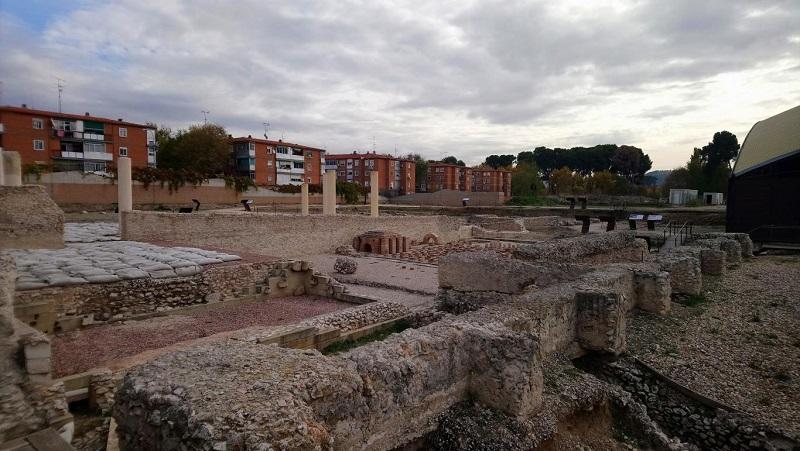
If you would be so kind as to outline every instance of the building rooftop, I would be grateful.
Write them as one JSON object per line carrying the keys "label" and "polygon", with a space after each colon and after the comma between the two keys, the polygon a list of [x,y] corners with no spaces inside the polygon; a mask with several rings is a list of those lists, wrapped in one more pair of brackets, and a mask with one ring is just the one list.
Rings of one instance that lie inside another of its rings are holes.
{"label": "building rooftop", "polygon": [[0,106],[0,112],[10,112],[33,115],[49,116],[54,117],[67,119],[84,120],[122,125],[145,128],[157,128],[154,126],[130,122],[119,119],[114,119],[90,115],[89,113],[81,114],[74,114],[35,109],[26,107]]}
{"label": "building rooftop", "polygon": [[330,154],[325,157],[328,159],[337,159],[358,158],[365,159],[363,158],[380,159],[388,159],[406,161],[413,161],[408,159],[401,157],[394,156],[389,154],[381,154],[372,152],[360,153],[353,152],[353,153],[334,154]]}
{"label": "building rooftop", "polygon": [[326,150],[305,145],[287,142],[280,140],[276,141],[272,140],[257,138],[250,136],[242,137],[230,137],[231,141],[236,142],[255,142],[269,145],[280,146],[296,147],[303,148],[309,150],[315,150],[321,152],[326,152]]}

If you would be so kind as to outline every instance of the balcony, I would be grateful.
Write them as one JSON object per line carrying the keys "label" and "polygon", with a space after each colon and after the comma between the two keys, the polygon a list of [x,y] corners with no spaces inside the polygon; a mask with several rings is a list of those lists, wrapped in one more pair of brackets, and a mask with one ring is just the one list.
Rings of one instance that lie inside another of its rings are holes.
{"label": "balcony", "polygon": [[65,151],[61,151],[60,154],[62,158],[69,159],[101,160],[102,161],[113,161],[113,154],[106,152],[93,152],[89,151],[79,152]]}
{"label": "balcony", "polygon": [[279,161],[296,161],[301,162],[305,160],[304,156],[302,154],[298,155],[294,155],[290,152],[285,154],[280,153],[276,153],[276,159]]}

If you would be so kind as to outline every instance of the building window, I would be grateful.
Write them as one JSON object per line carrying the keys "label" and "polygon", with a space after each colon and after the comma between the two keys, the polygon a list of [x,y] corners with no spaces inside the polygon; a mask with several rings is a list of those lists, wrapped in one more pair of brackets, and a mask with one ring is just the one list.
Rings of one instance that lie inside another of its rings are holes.
{"label": "building window", "polygon": [[360,166],[360,160],[354,160],[354,165],[356,166]]}
{"label": "building window", "polygon": [[313,153],[310,151],[308,152],[306,152],[306,157],[309,158],[313,157]]}
{"label": "building window", "polygon": [[128,151],[127,147],[120,147],[119,150],[119,156],[123,157],[127,157],[128,155]]}
{"label": "building window", "polygon": [[273,165],[273,161],[272,160],[268,160],[267,162],[267,166],[270,167],[274,166]]}
{"label": "building window", "polygon": [[338,173],[340,177],[344,177],[345,176],[345,172],[343,171],[339,171],[339,173]]}
{"label": "building window", "polygon": [[156,151],[153,149],[148,149],[148,156],[154,156],[156,155]]}
{"label": "building window", "polygon": [[304,163],[302,162],[295,162],[297,161],[293,162],[293,168],[296,169],[303,169],[304,167]]}
{"label": "building window", "polygon": [[37,151],[43,151],[45,148],[44,141],[42,140],[33,140],[33,149]]}
{"label": "building window", "polygon": [[359,170],[356,170],[355,169],[354,174],[357,178],[360,174],[359,175]]}
{"label": "building window", "polygon": [[43,126],[44,122],[42,119],[38,118],[33,118],[32,121],[32,125],[33,129],[43,129]]}
{"label": "building window", "polygon": [[255,173],[254,171],[250,171],[249,173],[249,177],[251,180],[255,180]]}
{"label": "building window", "polygon": [[288,148],[283,146],[278,146],[277,149],[277,153],[282,154],[288,154]]}
{"label": "building window", "polygon": [[273,178],[272,176],[268,176],[268,181],[271,182],[272,182]]}
{"label": "building window", "polygon": [[122,137],[127,137],[127,128],[124,128],[120,127],[119,130],[119,136]]}
{"label": "building window", "polygon": [[250,151],[255,151],[255,143],[248,143],[249,152]]}
{"label": "building window", "polygon": [[309,176],[307,179],[307,183],[311,184],[311,179]]}

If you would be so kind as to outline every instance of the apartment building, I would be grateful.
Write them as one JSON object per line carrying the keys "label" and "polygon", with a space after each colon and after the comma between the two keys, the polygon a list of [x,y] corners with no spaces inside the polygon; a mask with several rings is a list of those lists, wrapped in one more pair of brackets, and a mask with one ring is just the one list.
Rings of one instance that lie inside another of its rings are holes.
{"label": "apartment building", "polygon": [[472,190],[473,184],[472,180],[473,174],[472,168],[439,162],[434,162],[429,164],[428,168],[426,186],[427,192],[433,192],[441,190],[455,190],[468,192]]}
{"label": "apartment building", "polygon": [[382,195],[392,196],[410,194],[415,193],[415,186],[416,182],[415,171],[416,166],[414,161],[385,154],[380,154],[374,152],[359,154],[359,153],[327,155],[326,160],[330,167],[336,167],[337,180],[356,183],[366,187],[370,187],[370,171],[378,171],[379,190]]}
{"label": "apartment building", "polygon": [[490,167],[479,167],[472,170],[472,192],[503,192],[505,197],[511,197],[511,181],[512,171],[501,169],[494,169]]}
{"label": "apartment building", "polygon": [[52,166],[54,170],[105,171],[110,164],[115,164],[119,156],[131,157],[133,167],[155,166],[157,149],[156,130],[153,126],[94,116],[87,112],[82,115],[31,109],[24,105],[22,107],[0,106],[0,148],[10,151],[17,151],[21,156],[22,164],[42,164]]}
{"label": "apartment building", "polygon": [[233,165],[237,174],[250,177],[259,185],[298,185],[304,182],[311,184],[321,184],[321,176],[324,172],[325,158],[325,150],[297,144],[255,138],[249,136],[243,137],[231,138]]}

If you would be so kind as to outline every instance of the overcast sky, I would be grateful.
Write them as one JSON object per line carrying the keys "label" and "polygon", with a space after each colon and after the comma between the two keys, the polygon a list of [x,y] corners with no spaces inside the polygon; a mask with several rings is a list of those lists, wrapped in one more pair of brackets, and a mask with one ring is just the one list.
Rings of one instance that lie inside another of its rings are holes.
{"label": "overcast sky", "polygon": [[589,1],[358,1],[179,1],[155,0],[74,1],[0,0],[0,76],[3,104],[24,104],[43,109],[57,108],[56,77],[65,79],[64,111],[163,124],[179,129],[203,121],[202,109],[234,135],[264,135],[263,122],[271,123],[269,136],[340,152],[372,149],[392,153],[416,152],[434,160],[452,154],[473,165],[489,154],[515,153],[538,146],[563,147],[609,143],[636,145],[652,156],[655,169],[670,169],[685,163],[694,146],[703,146],[717,130],[730,130],[743,140],[752,123],[800,104],[800,1],[719,0]]}

